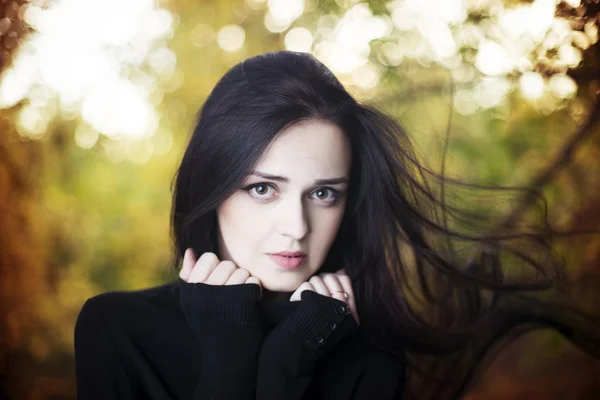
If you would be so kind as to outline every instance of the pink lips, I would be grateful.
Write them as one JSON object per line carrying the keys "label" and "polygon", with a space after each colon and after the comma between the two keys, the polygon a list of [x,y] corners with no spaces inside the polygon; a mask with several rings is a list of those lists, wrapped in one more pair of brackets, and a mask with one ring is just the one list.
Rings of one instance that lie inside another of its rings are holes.
{"label": "pink lips", "polygon": [[306,257],[305,253],[299,252],[282,252],[275,254],[269,254],[269,257],[275,262],[285,269],[295,269],[299,267],[303,262]]}

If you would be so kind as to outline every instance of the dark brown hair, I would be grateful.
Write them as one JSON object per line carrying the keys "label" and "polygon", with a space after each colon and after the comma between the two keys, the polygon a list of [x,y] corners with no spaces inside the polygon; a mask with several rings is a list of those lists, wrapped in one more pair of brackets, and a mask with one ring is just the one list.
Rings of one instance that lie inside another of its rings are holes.
{"label": "dark brown hair", "polygon": [[[552,240],[557,234],[547,225],[544,199],[540,192],[529,191],[538,198],[541,222],[527,226],[513,222],[499,227],[492,223],[500,218],[484,210],[459,208],[461,198],[446,195],[450,186],[468,191],[493,191],[497,196],[513,192],[510,188],[476,186],[438,175],[418,162],[407,134],[398,123],[375,108],[358,103],[324,65],[308,54],[282,51],[252,57],[230,69],[216,85],[200,111],[197,123],[174,182],[172,216],[172,232],[174,243],[173,267],[178,269],[185,248],[192,247],[196,253],[217,252],[216,207],[238,189],[269,143],[286,127],[311,119],[327,120],[339,126],[351,140],[352,162],[348,200],[343,221],[320,272],[333,272],[343,266],[353,281],[361,325],[372,345],[405,360],[409,371],[408,398],[455,398],[462,394],[482,367],[481,362],[498,344],[505,343],[531,329],[551,326],[590,354],[598,355],[599,329],[581,312],[528,295],[553,287],[564,271],[564,261],[552,253]],[[509,278],[510,273],[520,269],[533,271],[531,278]]]}

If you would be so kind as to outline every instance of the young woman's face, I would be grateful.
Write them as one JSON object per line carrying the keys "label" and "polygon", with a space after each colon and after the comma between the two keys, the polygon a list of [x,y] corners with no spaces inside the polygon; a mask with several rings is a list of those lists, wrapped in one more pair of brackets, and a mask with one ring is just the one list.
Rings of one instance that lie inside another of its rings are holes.
{"label": "young woman's face", "polygon": [[[344,211],[349,180],[351,157],[350,143],[340,128],[328,122],[313,120],[287,129],[268,147],[251,175],[247,176],[241,188],[220,205],[217,210],[219,233],[219,256],[221,260],[232,260],[238,267],[246,269],[254,276],[259,278],[264,288],[271,291],[286,292],[292,291],[318,271],[323,263],[338,230]],[[286,251],[291,252],[299,251],[306,254],[299,266],[290,269],[282,265],[272,254]]]}

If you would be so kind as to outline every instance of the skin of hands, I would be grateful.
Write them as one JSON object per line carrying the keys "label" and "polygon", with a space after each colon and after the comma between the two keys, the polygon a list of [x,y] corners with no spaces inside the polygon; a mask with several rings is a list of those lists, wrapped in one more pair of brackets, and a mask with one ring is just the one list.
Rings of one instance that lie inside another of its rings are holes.
{"label": "skin of hands", "polygon": [[[203,283],[211,285],[232,285],[253,283],[262,288],[260,280],[250,274],[247,270],[240,268],[232,261],[220,261],[216,254],[205,251],[197,261],[192,249],[188,248],[184,255],[183,264],[178,276],[184,281],[190,283]],[[302,291],[311,290],[327,297],[331,297],[344,302],[348,305],[356,322],[360,324],[351,282],[344,269],[340,269],[334,273],[323,273],[313,276],[307,281],[302,283],[291,295],[290,301],[300,301]],[[347,292],[348,299],[340,292]]]}

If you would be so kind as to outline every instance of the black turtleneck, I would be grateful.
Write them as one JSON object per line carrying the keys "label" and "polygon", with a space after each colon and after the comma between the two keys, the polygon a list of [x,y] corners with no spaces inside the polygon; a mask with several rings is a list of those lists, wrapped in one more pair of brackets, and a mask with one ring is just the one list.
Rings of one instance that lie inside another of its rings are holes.
{"label": "black turtleneck", "polygon": [[111,399],[254,399],[258,400],[277,399],[401,399],[404,383],[404,365],[400,359],[370,348],[344,302],[310,291],[303,291],[300,301],[291,302],[286,300],[260,301],[260,287],[254,284],[215,286],[199,283],[189,283],[179,279],[161,286],[135,291],[114,291],[98,295],[87,300],[78,317],[75,327],[75,355],[78,400]]}

